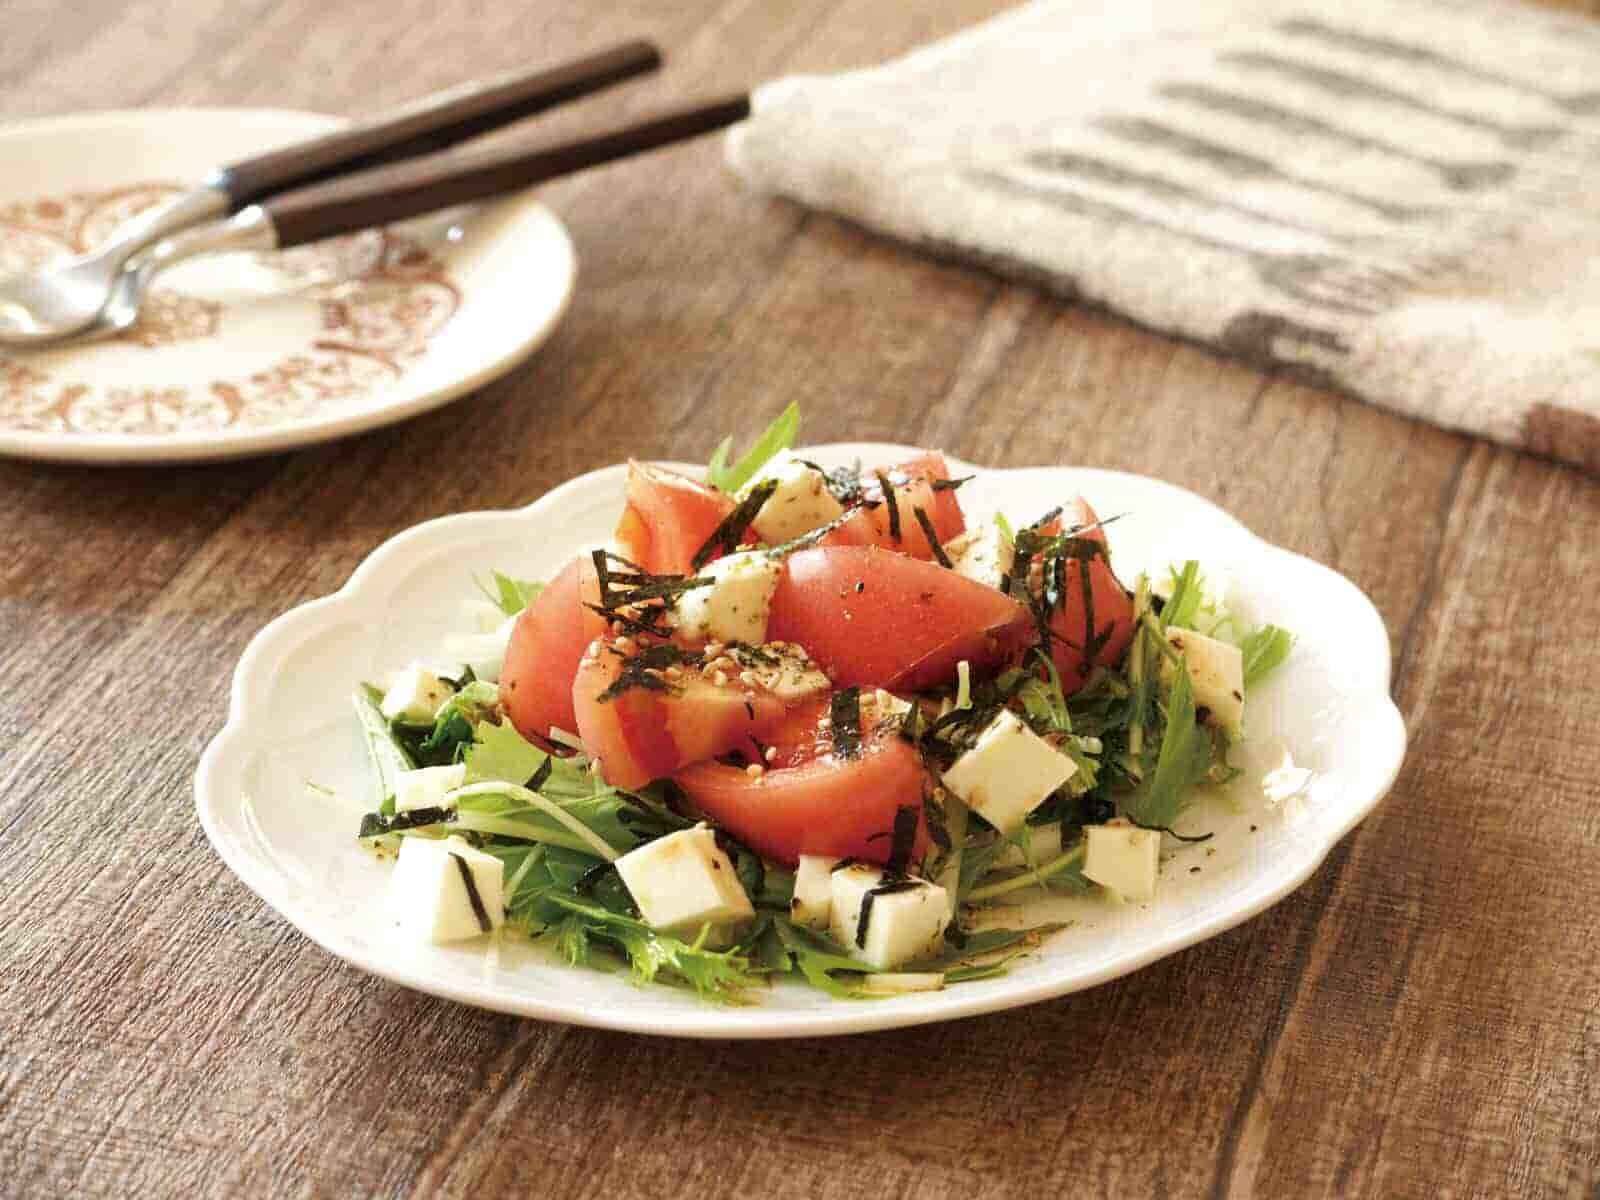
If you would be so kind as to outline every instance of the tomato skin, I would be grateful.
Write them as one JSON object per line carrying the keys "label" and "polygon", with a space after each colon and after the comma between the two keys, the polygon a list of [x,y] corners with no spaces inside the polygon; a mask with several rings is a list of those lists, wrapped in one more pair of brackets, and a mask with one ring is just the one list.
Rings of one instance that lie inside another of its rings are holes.
{"label": "tomato skin", "polygon": [[599,601],[598,580],[592,561],[582,555],[568,564],[521,614],[510,639],[502,671],[500,697],[516,729],[525,737],[546,741],[552,725],[569,732],[576,729],[571,687],[581,658],[589,643],[604,631],[606,621],[583,604]]}
{"label": "tomato skin", "polygon": [[963,659],[981,671],[1006,661],[1035,640],[1036,630],[1027,609],[1007,595],[934,564],[875,547],[815,547],[790,554],[771,603],[767,639],[800,644],[838,686],[864,685],[911,692],[949,681]]}
{"label": "tomato skin", "polygon": [[[674,778],[696,810],[758,853],[792,867],[802,853],[885,863],[892,850],[892,833],[898,808],[913,807],[920,815],[911,857],[920,862],[931,846],[922,805],[929,777],[919,754],[911,744],[890,732],[878,737],[866,737],[860,756],[844,760],[811,743],[807,751],[777,743],[779,764],[794,758],[794,765],[776,767],[753,779],[744,769],[706,761],[679,772]],[[797,712],[776,736],[789,732],[802,735],[826,707]]]}
{"label": "tomato skin", "polygon": [[738,749],[753,758],[760,756],[753,740],[784,721],[786,710],[782,701],[770,693],[749,689],[733,681],[720,685],[694,668],[685,667],[669,689],[657,690],[639,686],[628,687],[613,696],[601,698],[622,673],[626,657],[611,640],[601,639],[580,663],[571,688],[577,731],[592,758],[599,759],[602,778],[617,788],[636,788],[694,763]]}
{"label": "tomato skin", "polygon": [[[932,483],[949,479],[949,470],[941,453],[929,452],[897,466],[862,475],[862,497],[869,503],[854,510],[834,529],[817,541],[818,546],[877,546],[924,560],[935,559],[933,549],[915,514],[919,506],[927,514],[941,545],[965,531],[965,520],[954,489],[935,490]],[[883,500],[884,490],[876,475],[882,474],[889,480],[895,499],[894,514]],[[898,517],[899,537],[894,537],[894,515]]]}
{"label": "tomato skin", "polygon": [[[1088,564],[1089,592],[1093,606],[1093,631],[1088,626],[1089,613],[1078,563],[1067,563],[1067,582],[1062,603],[1051,620],[1051,658],[1061,678],[1063,692],[1069,695],[1082,687],[1095,665],[1113,665],[1121,661],[1133,635],[1133,602],[1106,560],[1097,557]],[[1077,528],[1096,525],[1098,518],[1088,503],[1079,496],[1066,506],[1066,515]],[[1085,660],[1084,648],[1093,635],[1106,638],[1091,662]],[[1095,527],[1081,536],[1108,545],[1104,528]],[[1044,528],[1049,533],[1061,532],[1061,519]]]}
{"label": "tomato skin", "polygon": [[736,506],[733,498],[677,472],[662,467],[629,460],[625,508],[614,535],[625,557],[654,574],[685,574],[690,572],[692,557]]}

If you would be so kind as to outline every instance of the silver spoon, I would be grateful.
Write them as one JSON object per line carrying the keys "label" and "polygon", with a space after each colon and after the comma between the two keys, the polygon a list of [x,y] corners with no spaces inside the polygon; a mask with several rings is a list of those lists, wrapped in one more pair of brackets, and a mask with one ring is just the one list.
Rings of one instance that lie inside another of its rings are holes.
{"label": "silver spoon", "polygon": [[277,193],[385,163],[425,155],[658,67],[661,53],[647,42],[632,41],[555,68],[508,74],[484,83],[445,90],[383,117],[251,158],[213,172],[200,186],[123,224],[106,244],[89,253],[27,273],[0,278],[0,346],[24,348],[52,343],[90,330],[122,284],[123,271],[135,257],[174,233],[240,210]]}

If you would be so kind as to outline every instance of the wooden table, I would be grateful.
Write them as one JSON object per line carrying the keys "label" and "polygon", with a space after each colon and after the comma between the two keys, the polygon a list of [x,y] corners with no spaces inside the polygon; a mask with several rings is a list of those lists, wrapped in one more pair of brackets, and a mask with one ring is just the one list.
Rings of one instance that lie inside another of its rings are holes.
{"label": "wooden table", "polygon": [[[1600,1194],[1600,566],[1600,485],[1575,471],[1420,425],[1237,365],[972,271],[921,259],[827,218],[741,192],[710,141],[549,188],[581,251],[581,283],[570,315],[538,357],[474,397],[394,429],[279,458],[182,470],[93,470],[4,463],[0,475],[0,1193],[17,1196],[519,1192],[531,1196],[895,1196]],[[373,545],[422,518],[514,504],[623,454],[700,459],[721,429],[747,437],[793,398],[803,402],[809,439],[890,439],[935,445],[989,464],[1069,461],[1154,473],[1218,501],[1264,535],[1341,569],[1372,595],[1389,625],[1412,752],[1391,798],[1295,896],[1235,931],[1099,990],[1003,1015],[855,1039],[763,1045],[676,1042],[522,1022],[403,991],[335,962],[262,906],[211,853],[194,819],[189,787],[198,752],[222,721],[231,667],[251,634],[284,608],[335,589]],[[641,33],[669,48],[665,76],[585,109],[584,120],[791,72],[863,65],[988,15],[997,1],[487,5],[464,0],[248,0],[81,6],[12,0],[0,49],[0,95],[6,117],[104,107],[220,103],[369,111],[459,79]]]}

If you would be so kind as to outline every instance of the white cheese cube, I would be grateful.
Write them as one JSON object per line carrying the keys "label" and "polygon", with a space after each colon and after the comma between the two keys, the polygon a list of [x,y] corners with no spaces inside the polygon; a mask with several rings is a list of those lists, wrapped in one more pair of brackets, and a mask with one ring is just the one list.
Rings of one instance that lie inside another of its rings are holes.
{"label": "white cheese cube", "polygon": [[395,779],[395,808],[398,813],[422,808],[445,807],[445,794],[464,785],[466,769],[464,762],[450,765],[423,768],[400,772]]}
{"label": "white cheese cube", "polygon": [[655,929],[693,933],[706,924],[717,925],[752,917],[755,911],[738,878],[732,860],[717,846],[712,829],[703,824],[649,842],[616,860],[615,866],[647,925]]}
{"label": "white cheese cube", "polygon": [[1085,827],[1086,853],[1083,873],[1089,879],[1129,899],[1146,900],[1154,896],[1157,879],[1160,831],[1143,829],[1125,821]]}
{"label": "white cheese cube", "polygon": [[754,685],[772,693],[792,706],[807,699],[829,693],[832,689],[832,683],[800,646],[787,643],[766,643],[759,646],[736,645],[728,651],[741,667],[741,677],[748,672]]}
{"label": "white cheese cube", "polygon": [[477,679],[489,682],[498,682],[511,636],[519,618],[515,616],[503,619],[492,631],[486,633],[449,635],[445,638],[443,653],[447,659],[458,661],[470,668]]}
{"label": "white cheese cube", "polygon": [[995,521],[988,521],[968,530],[944,546],[957,574],[991,587],[999,588],[1003,579],[1010,573],[1015,559],[1014,545]]}
{"label": "white cheese cube", "polygon": [[768,481],[777,481],[776,489],[756,515],[752,527],[758,536],[769,545],[777,545],[791,540],[824,525],[840,516],[844,509],[828,488],[823,474],[799,459],[792,451],[786,450],[774,455],[740,492],[741,497],[746,496],[756,487]]}
{"label": "white cheese cube", "polygon": [[[1242,652],[1237,646],[1186,629],[1168,628],[1167,642],[1184,657],[1191,683],[1196,708],[1207,710],[1206,723],[1214,724],[1234,735],[1242,731],[1244,703]],[[1175,666],[1163,655],[1162,675],[1170,681]]]}
{"label": "white cheese cube", "polygon": [[458,836],[439,841],[406,836],[401,843],[389,890],[390,903],[407,933],[420,940],[441,943],[475,937],[500,926],[504,920],[504,867],[500,859],[476,849]]}
{"label": "white cheese cube", "polygon": [[832,905],[832,870],[839,860],[828,856],[800,855],[791,905],[791,914],[796,923],[817,929],[828,929]]}
{"label": "white cheese cube", "polygon": [[973,747],[961,755],[941,778],[946,787],[1003,834],[1020,828],[1027,815],[1072,776],[1077,765],[1038,736],[1008,709],[1004,711],[981,733]]}
{"label": "white cheese cube", "polygon": [[699,574],[714,579],[712,584],[692,589],[682,594],[676,605],[677,632],[686,639],[759,644],[765,640],[770,603],[778,583],[782,565],[763,551],[747,551],[726,556],[702,569]]}
{"label": "white cheese cube", "polygon": [[[834,938],[847,948],[851,956],[879,969],[888,970],[905,963],[937,955],[943,948],[942,934],[952,915],[947,890],[924,880],[906,879],[886,883],[882,869],[864,865],[853,865],[833,872],[830,930]],[[894,890],[876,891],[884,886]]]}
{"label": "white cheese cube", "polygon": [[439,709],[454,695],[452,687],[423,666],[414,663],[395,675],[380,704],[380,711],[388,720],[420,725],[433,723]]}

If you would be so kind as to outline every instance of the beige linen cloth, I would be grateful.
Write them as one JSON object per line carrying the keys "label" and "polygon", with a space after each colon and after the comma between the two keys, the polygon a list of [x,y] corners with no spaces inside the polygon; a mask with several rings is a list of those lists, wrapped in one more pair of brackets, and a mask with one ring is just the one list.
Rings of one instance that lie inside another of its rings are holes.
{"label": "beige linen cloth", "polygon": [[894,237],[986,265],[1266,366],[1287,368],[1397,411],[1600,470],[1600,24],[1505,3],[1267,0],[1050,0],[1028,5],[885,66],[840,76],[785,78],[758,91],[754,118],[730,134],[729,161],[749,185],[836,212]]}

